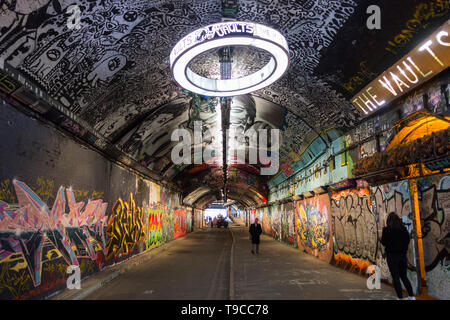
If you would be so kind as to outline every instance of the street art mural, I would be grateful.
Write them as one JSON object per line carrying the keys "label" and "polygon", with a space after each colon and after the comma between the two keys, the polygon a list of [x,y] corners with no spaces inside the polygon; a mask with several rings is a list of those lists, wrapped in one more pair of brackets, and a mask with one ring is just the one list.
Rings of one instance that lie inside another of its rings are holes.
{"label": "street art mural", "polygon": [[194,209],[194,215],[195,217],[194,222],[195,220],[194,227],[195,231],[196,231],[202,228],[204,223],[203,216],[203,211],[198,209]]}
{"label": "street art mural", "polygon": [[[407,229],[411,233],[413,228],[410,198],[408,181],[389,184],[372,188],[350,189],[332,193],[331,205],[334,245],[334,264],[363,275],[370,265],[377,265],[381,271],[381,278],[389,282],[392,281],[385,257],[384,247],[380,243],[383,227],[385,227],[388,214],[393,211],[400,216]],[[415,253],[414,240],[411,239],[408,254],[408,276],[416,293],[418,284],[415,262]]]}
{"label": "street art mural", "polygon": [[[35,191],[24,182],[8,179],[1,182],[0,205],[0,299],[17,299],[44,298],[53,291],[65,289],[68,265],[79,266],[82,279],[101,270],[107,265],[130,257],[134,254],[153,248],[189,232],[192,221],[184,209],[176,210],[170,209],[167,203],[156,203],[150,207],[139,205],[131,192],[127,202],[119,198],[109,210],[108,203],[96,198],[103,195],[102,191],[76,190],[61,186],[55,194],[50,194],[54,186],[53,181],[38,178]],[[77,202],[78,199],[92,199],[85,202]],[[155,194],[155,198],[159,199],[159,195]]]}
{"label": "street art mural", "polygon": [[190,232],[192,231],[193,223],[193,219],[192,210],[191,208],[187,208],[186,221],[186,232]]}
{"label": "street art mural", "polygon": [[255,210],[257,211],[256,212],[255,216],[259,219],[259,223],[261,224],[262,230],[263,228],[263,222],[264,214],[264,210],[263,208],[259,208]]}
{"label": "street art mural", "polygon": [[450,175],[439,176],[417,180],[423,241],[424,257],[428,295],[441,299],[450,299]]}
{"label": "street art mural", "polygon": [[79,266],[82,276],[99,270],[103,267],[107,253],[107,244],[104,231],[106,224],[106,209],[108,204],[100,200],[89,201],[86,205],[82,202],[77,202],[71,189],[60,187],[51,208],[32,190],[23,182],[14,180],[13,184],[17,198],[17,204],[8,204],[0,199],[0,299],[12,299],[26,298],[43,293],[53,287],[58,287],[65,283],[66,269],[68,265]]}
{"label": "street art mural", "polygon": [[278,240],[280,240],[281,232],[281,217],[280,206],[279,206],[274,205],[270,207],[270,235],[274,238]]}
{"label": "street art mural", "polygon": [[109,218],[106,232],[109,237],[108,244],[107,242],[108,253],[107,258],[113,257],[115,259],[122,257],[130,256],[135,253],[143,251],[143,249],[139,247],[145,236],[144,215],[143,208],[136,205],[132,194],[131,192],[129,202],[125,202],[121,199],[118,199],[112,209],[112,213]]}
{"label": "street art mural", "polygon": [[376,263],[378,239],[377,226],[377,220],[372,211],[371,206],[370,193],[368,189],[351,189],[332,193],[331,204],[334,250],[334,259],[336,264],[352,271],[357,271],[363,275],[368,266]]}
{"label": "street art mural", "polygon": [[270,227],[269,212],[269,208],[267,207],[264,207],[256,209],[256,211],[255,218],[256,216],[259,220],[260,225],[261,223],[262,232],[265,234],[270,235]]}
{"label": "street art mural", "polygon": [[187,214],[185,210],[184,209],[174,210],[174,231],[173,238],[175,239],[186,234],[187,230]]}
{"label": "street art mural", "polygon": [[264,212],[262,222],[262,228],[264,233],[266,234],[270,234],[270,229],[271,231],[270,224],[270,212],[269,207],[264,207]]}
{"label": "street art mural", "polygon": [[[407,255],[408,263],[408,277],[416,293],[417,292],[418,286],[418,275],[416,271],[416,258],[415,241],[412,236],[413,229],[414,227],[411,206],[409,182],[408,180],[398,182],[370,188],[371,192],[372,207],[372,211],[377,218],[378,239],[380,239],[382,234],[382,230],[386,225],[387,216],[388,216],[390,212],[395,212],[402,220],[410,235],[411,239]],[[384,246],[380,244],[378,245],[377,260],[377,265],[379,265],[382,273],[382,278],[386,278],[391,283],[391,278],[385,258]]]}
{"label": "street art mural", "polygon": [[163,221],[164,223],[163,216],[164,214],[162,209],[147,208],[146,213],[148,223],[147,232],[147,239],[146,248],[149,249],[159,246],[163,241]]}
{"label": "street art mural", "polygon": [[251,209],[250,212],[250,222],[251,224],[255,222],[256,215],[256,211],[255,209]]}
{"label": "street art mural", "polygon": [[161,189],[160,186],[152,182],[149,182],[149,187],[150,191],[149,196],[149,205],[150,207],[154,207],[161,203],[160,194]]}
{"label": "street art mural", "polygon": [[295,229],[295,207],[294,202],[289,202],[281,205],[281,241],[288,243],[290,245],[295,246],[296,242]]}
{"label": "street art mural", "polygon": [[319,258],[324,261],[329,263],[331,260],[333,252],[333,245],[331,221],[330,207],[330,203],[328,194],[324,194],[296,202],[296,224],[298,245],[299,249]]}

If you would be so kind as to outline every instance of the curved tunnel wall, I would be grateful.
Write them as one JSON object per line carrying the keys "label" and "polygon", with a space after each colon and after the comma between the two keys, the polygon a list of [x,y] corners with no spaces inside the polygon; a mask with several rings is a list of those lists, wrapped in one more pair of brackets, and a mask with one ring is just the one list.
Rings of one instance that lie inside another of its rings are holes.
{"label": "curved tunnel wall", "polygon": [[[380,242],[382,232],[387,216],[391,212],[396,212],[402,219],[410,234],[411,240],[408,252],[408,276],[416,293],[419,286],[419,279],[417,261],[417,243],[415,242],[410,185],[408,180],[372,187],[365,185],[354,188],[335,191],[305,199],[256,209],[255,215],[261,221],[263,233],[329,263],[364,276],[369,266],[374,265],[379,266],[381,273],[381,279],[391,283],[392,279],[386,261],[384,249]],[[448,235],[448,216],[449,174],[416,180],[419,191],[419,203],[424,245],[425,265],[428,295],[442,299],[449,299],[449,284],[448,245],[445,240]]]}
{"label": "curved tunnel wall", "polygon": [[[393,144],[405,135],[403,131],[411,131],[416,122],[426,122],[428,126],[419,128],[429,136],[418,135],[425,143],[424,156],[431,156],[432,152],[445,152],[445,145],[438,141],[443,137],[448,137],[449,132],[448,122],[441,117],[437,127],[431,119],[438,119],[428,112],[436,112],[436,103],[441,104],[445,100],[448,107],[448,87],[449,79],[447,74],[401,100],[387,112],[382,115],[367,120],[349,132],[334,139],[328,149],[316,148],[324,143],[318,136],[305,150],[305,154],[319,154],[299,168],[299,162],[290,164],[291,170],[285,170],[269,182],[270,191],[269,206],[256,209],[255,215],[261,220],[264,233],[314,256],[326,262],[365,276],[369,266],[374,265],[379,267],[382,279],[392,282],[383,247],[380,242],[382,231],[389,213],[394,212],[402,219],[411,236],[408,254],[408,276],[416,293],[419,287],[421,256],[422,251],[426,285],[428,295],[441,299],[450,299],[450,249],[448,238],[450,231],[449,197],[450,191],[450,177],[448,173],[448,145],[446,154],[439,161],[447,161],[447,169],[431,171],[424,164],[421,170],[413,168],[397,173],[397,177],[388,177],[389,182],[368,182],[353,175],[353,164],[382,152],[389,152]],[[417,212],[420,222],[423,244],[419,243],[416,236],[418,230],[414,210],[414,196],[418,199]],[[396,132],[400,118],[405,123]],[[314,195],[314,191],[328,190],[328,192]],[[395,160],[402,158],[393,153]],[[410,152],[402,157],[410,158]],[[422,150],[419,144],[414,147]],[[431,135],[436,132],[436,139]],[[389,169],[400,166],[396,164]]]}
{"label": "curved tunnel wall", "polygon": [[2,141],[0,176],[0,299],[42,298],[57,290],[64,289],[68,275],[66,271],[69,265],[76,265],[80,267],[82,279],[108,266],[182,236],[201,225],[202,211],[182,206],[180,195],[145,179],[109,161],[99,154],[81,145],[54,128],[22,114],[1,100],[0,135],[9,139]]}

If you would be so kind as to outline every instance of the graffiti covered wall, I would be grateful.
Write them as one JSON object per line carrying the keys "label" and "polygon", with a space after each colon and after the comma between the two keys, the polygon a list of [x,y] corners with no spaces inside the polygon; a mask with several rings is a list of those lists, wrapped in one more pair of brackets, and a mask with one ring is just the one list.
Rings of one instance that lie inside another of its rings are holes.
{"label": "graffiti covered wall", "polygon": [[98,153],[84,147],[53,128],[23,115],[4,103],[0,117],[0,135],[10,137],[2,142],[2,147],[9,152],[0,152],[0,299],[34,299],[43,298],[66,287],[68,265],[79,266],[82,280],[107,266],[153,248],[189,232],[192,218],[182,214],[175,219],[175,212],[185,212],[179,203],[179,196],[110,162]]}
{"label": "graffiti covered wall", "polygon": [[[415,241],[413,238],[413,224],[412,207],[410,195],[409,180],[397,182],[371,188],[372,210],[377,219],[378,225],[378,238],[380,239],[382,234],[382,230],[386,225],[386,220],[389,213],[394,212],[401,218],[410,235],[411,238],[407,254],[408,264],[408,277],[415,292],[417,292],[419,286],[418,277],[416,270],[416,256]],[[377,263],[381,268],[382,274],[382,278],[386,278],[391,283],[391,278],[385,258],[384,248],[380,243],[377,255]]]}
{"label": "graffiti covered wall", "polygon": [[137,252],[142,252],[143,248],[141,246],[146,236],[144,217],[144,211],[142,207],[136,206],[132,193],[131,192],[129,202],[125,202],[121,199],[118,199],[112,209],[112,212],[108,219],[106,233],[108,237],[107,247],[108,251],[107,258],[113,257],[115,260],[122,257],[130,256]]}
{"label": "graffiti covered wall", "polygon": [[392,281],[385,257],[384,247],[380,243],[383,228],[386,224],[386,218],[390,212],[395,212],[400,216],[411,235],[410,247],[408,251],[408,276],[416,293],[418,288],[418,282],[415,259],[415,245],[411,234],[413,227],[408,180],[371,188],[351,189],[332,193],[331,205],[334,245],[334,264],[343,267],[348,270],[364,274],[370,265],[377,265],[381,270],[381,278],[391,282]]}
{"label": "graffiti covered wall", "polygon": [[417,180],[423,241],[424,256],[427,287],[429,295],[440,299],[450,300],[450,175],[439,176]]}
{"label": "graffiti covered wall", "polygon": [[296,217],[296,223],[298,248],[312,255],[317,257],[326,262],[331,262],[333,252],[332,229],[331,222],[330,203],[328,194],[324,194],[296,202],[296,208],[297,212]]}
{"label": "graffiti covered wall", "polygon": [[188,229],[187,214],[185,210],[184,209],[174,210],[174,229],[173,238],[175,239],[181,236],[185,235]]}
{"label": "graffiti covered wall", "polygon": [[272,205],[274,206],[269,207],[270,213],[270,235],[274,238],[278,240],[282,239],[281,238],[281,215],[280,206]]}
{"label": "graffiti covered wall", "polygon": [[194,230],[198,230],[202,228],[204,224],[203,213],[203,211],[199,209],[194,209],[194,226]]}
{"label": "graffiti covered wall", "polygon": [[255,209],[251,209],[250,212],[250,224],[254,223],[255,221],[256,214],[256,210]]}
{"label": "graffiti covered wall", "polygon": [[281,204],[280,208],[281,212],[281,241],[293,246],[296,246],[295,223],[295,206],[294,202],[290,202]]}
{"label": "graffiti covered wall", "polygon": [[269,208],[267,207],[261,207],[263,208],[258,208],[256,209],[255,218],[256,216],[259,220],[260,225],[261,223],[262,231],[263,233],[269,235],[271,234],[270,230],[271,230],[270,224],[269,213]]}
{"label": "graffiti covered wall", "polygon": [[40,197],[23,182],[14,179],[13,184],[17,198],[17,203],[11,204],[0,200],[0,298],[25,298],[37,295],[48,289],[53,285],[60,285],[65,283],[65,274],[68,265],[79,266],[82,274],[89,274],[102,268],[108,253],[108,246],[105,240],[106,212],[107,203],[97,200],[90,201],[85,207],[83,202],[75,202],[74,194],[72,190],[60,187],[53,204],[50,208]]}

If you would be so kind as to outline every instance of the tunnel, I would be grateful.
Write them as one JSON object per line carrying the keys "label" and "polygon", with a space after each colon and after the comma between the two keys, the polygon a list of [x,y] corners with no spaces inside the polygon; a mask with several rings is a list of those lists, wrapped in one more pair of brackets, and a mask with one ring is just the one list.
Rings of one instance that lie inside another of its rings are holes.
{"label": "tunnel", "polygon": [[[450,105],[450,3],[445,0],[350,0],[334,1],[312,0],[148,0],[1,0],[0,5],[0,213],[0,300],[190,300],[450,300],[450,143],[449,139]],[[390,231],[403,235],[401,240],[386,240]]]}

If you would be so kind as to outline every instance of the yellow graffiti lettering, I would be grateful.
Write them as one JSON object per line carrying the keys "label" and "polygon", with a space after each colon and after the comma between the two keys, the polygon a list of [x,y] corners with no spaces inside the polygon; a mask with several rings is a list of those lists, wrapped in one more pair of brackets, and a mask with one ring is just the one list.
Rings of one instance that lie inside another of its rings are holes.
{"label": "yellow graffiti lettering", "polygon": [[134,251],[135,247],[145,238],[145,231],[143,217],[144,210],[140,207],[136,206],[132,193],[130,193],[130,202],[125,202],[121,199],[118,200],[113,207],[112,212],[108,220],[106,233],[110,236],[107,246],[108,251],[107,258],[116,257],[120,254],[127,255],[131,255]]}

